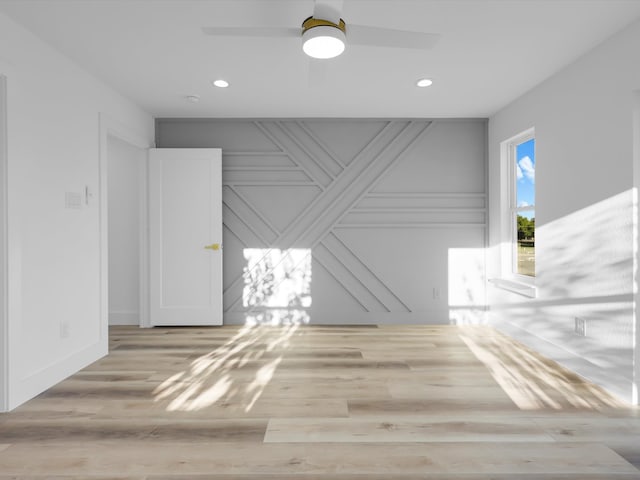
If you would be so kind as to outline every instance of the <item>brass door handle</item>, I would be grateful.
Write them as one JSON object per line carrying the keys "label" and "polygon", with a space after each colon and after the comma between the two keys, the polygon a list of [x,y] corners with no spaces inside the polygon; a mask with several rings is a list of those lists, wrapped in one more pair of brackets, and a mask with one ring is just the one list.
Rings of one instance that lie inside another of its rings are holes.
{"label": "brass door handle", "polygon": [[218,243],[214,243],[209,245],[204,246],[204,249],[207,249],[216,251],[221,249],[221,245]]}

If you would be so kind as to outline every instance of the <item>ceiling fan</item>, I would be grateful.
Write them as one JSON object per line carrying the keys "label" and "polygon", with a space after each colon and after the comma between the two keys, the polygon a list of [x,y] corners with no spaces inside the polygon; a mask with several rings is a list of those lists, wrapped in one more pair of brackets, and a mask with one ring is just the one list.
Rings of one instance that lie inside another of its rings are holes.
{"label": "ceiling fan", "polygon": [[386,47],[408,49],[428,49],[434,46],[439,38],[438,34],[398,30],[385,28],[347,23],[341,18],[343,0],[315,0],[312,15],[303,21],[301,27],[285,27],[251,26],[227,27],[205,27],[201,30],[206,34],[216,36],[256,37],[261,38],[301,38],[303,43],[303,51],[312,58],[326,59],[336,57],[343,52],[347,44],[380,47]]}

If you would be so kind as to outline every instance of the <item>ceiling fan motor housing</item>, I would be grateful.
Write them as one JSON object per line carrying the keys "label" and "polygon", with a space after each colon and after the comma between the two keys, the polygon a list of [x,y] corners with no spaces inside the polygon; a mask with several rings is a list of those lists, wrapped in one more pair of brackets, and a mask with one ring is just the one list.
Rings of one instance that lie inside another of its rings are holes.
{"label": "ceiling fan motor housing", "polygon": [[309,17],[302,24],[302,33],[303,49],[306,54],[314,58],[323,59],[333,58],[339,55],[344,51],[346,43],[346,27],[345,23],[341,18],[338,24],[326,20]]}

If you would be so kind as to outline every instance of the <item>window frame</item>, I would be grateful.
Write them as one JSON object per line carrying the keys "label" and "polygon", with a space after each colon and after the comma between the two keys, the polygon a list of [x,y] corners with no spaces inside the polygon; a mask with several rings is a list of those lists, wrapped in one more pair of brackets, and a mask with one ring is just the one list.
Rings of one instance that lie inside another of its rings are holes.
{"label": "window frame", "polygon": [[517,204],[517,170],[516,166],[517,162],[517,150],[518,146],[531,140],[534,140],[534,152],[535,150],[535,136],[533,131],[527,131],[510,143],[509,147],[510,185],[510,200],[509,204],[511,227],[511,247],[512,251],[511,274],[520,281],[530,281],[535,279],[535,266],[533,276],[526,275],[518,273],[518,248],[517,225],[517,218],[520,212],[535,211],[535,204],[520,208]]}
{"label": "window frame", "polygon": [[524,207],[517,207],[517,170],[516,166],[518,146],[530,140],[536,141],[535,128],[530,128],[507,140],[502,142],[503,172],[503,206],[502,210],[503,214],[502,268],[501,277],[506,280],[532,287],[531,296],[535,296],[535,271],[533,276],[524,275],[517,272],[518,258],[517,217],[520,212],[535,211],[536,204]]}

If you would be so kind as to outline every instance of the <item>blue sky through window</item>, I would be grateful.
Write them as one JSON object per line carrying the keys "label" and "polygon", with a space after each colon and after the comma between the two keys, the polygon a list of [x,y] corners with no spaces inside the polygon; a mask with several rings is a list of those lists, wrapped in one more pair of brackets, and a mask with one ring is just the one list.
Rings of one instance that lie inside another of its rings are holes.
{"label": "blue sky through window", "polygon": [[[516,146],[516,186],[516,201],[518,207],[535,206],[535,139],[531,139]],[[528,218],[535,217],[535,211],[525,211],[518,213]]]}

